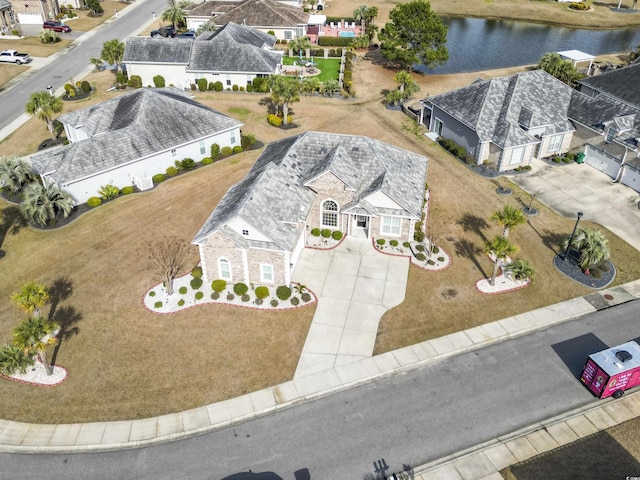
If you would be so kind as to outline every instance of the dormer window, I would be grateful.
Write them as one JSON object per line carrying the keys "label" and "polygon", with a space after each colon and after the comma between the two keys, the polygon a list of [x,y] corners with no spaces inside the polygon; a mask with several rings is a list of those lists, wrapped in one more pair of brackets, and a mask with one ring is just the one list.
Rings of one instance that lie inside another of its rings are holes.
{"label": "dormer window", "polygon": [[615,137],[618,133],[618,132],[615,128],[611,127],[609,127],[607,131],[605,139],[605,143],[610,143]]}

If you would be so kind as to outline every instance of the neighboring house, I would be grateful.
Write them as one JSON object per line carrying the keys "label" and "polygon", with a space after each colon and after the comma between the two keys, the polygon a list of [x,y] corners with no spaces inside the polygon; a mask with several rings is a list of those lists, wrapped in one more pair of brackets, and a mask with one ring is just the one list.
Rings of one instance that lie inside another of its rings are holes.
{"label": "neighboring house", "polygon": [[34,25],[41,24],[47,20],[54,20],[56,15],[60,13],[60,10],[58,0],[8,0],[11,2],[14,14],[17,18],[18,23],[25,25]]}
{"label": "neighboring house", "polygon": [[70,143],[61,148],[36,154],[31,157],[32,166],[45,182],[53,182],[70,193],[77,204],[83,203],[93,196],[98,196],[99,187],[109,184],[119,187],[134,185],[142,190],[153,187],[152,176],[164,172],[178,160],[191,158],[197,161],[209,155],[211,145],[217,143],[220,147],[240,145],[240,131],[241,123],[198,103],[176,88],[139,89],[86,108],[62,115],[57,119],[63,124]]}
{"label": "neighboring house", "polygon": [[427,158],[366,137],[315,132],[308,132],[269,144],[257,160],[244,179],[230,188],[192,241],[199,249],[205,280],[223,279],[228,281],[272,285],[289,284],[292,272],[312,228],[339,230],[348,235],[367,237],[380,236],[396,239],[400,242],[412,239],[416,222],[421,221],[425,195]]}
{"label": "neighboring house", "polygon": [[533,157],[542,158],[561,154],[568,151],[574,127],[567,117],[573,89],[541,70],[536,70],[488,80],[478,80],[466,87],[422,100],[421,122],[437,135],[451,139],[466,149],[468,157],[476,164],[490,163],[501,172],[529,164]]}
{"label": "neighboring house", "polygon": [[7,0],[0,0],[0,32],[4,33],[8,33],[15,27],[16,23],[16,17],[13,10],[11,2]]}
{"label": "neighboring house", "polygon": [[130,37],[126,39],[123,60],[129,75],[140,75],[143,85],[153,85],[153,76],[162,75],[167,85],[171,84],[179,88],[187,88],[201,78],[205,78],[209,82],[221,81],[225,89],[236,85],[245,87],[258,77],[267,77],[279,73],[282,65],[282,52],[274,51],[275,37],[247,26],[230,23],[214,32],[205,32],[195,40],[174,38]]}
{"label": "neighboring house", "polygon": [[211,21],[216,25],[221,26],[231,23],[241,24],[255,28],[265,33],[272,31],[278,40],[289,40],[306,35],[309,17],[308,13],[303,12],[300,8],[272,0],[243,0],[239,1],[219,1],[205,2],[186,10],[185,20],[189,29],[196,30],[205,23]]}

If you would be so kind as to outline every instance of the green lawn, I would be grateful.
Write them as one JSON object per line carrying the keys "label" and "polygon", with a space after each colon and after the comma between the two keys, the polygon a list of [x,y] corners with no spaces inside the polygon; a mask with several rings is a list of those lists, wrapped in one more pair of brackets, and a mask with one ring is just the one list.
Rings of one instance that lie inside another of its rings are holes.
{"label": "green lawn", "polygon": [[[328,58],[328,59],[313,57],[313,62],[317,65],[321,72],[319,76],[316,77],[322,82],[332,79],[339,80],[340,58]],[[295,61],[300,61],[299,57],[285,57],[283,59],[283,65],[293,65]]]}

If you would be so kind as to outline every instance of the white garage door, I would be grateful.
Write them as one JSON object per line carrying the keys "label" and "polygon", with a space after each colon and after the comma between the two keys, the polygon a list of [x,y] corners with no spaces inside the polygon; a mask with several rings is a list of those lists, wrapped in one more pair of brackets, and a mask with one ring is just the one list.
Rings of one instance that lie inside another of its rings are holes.
{"label": "white garage door", "polygon": [[18,13],[18,20],[20,24],[27,25],[32,25],[43,24],[43,18],[40,13],[36,14]]}
{"label": "white garage door", "polygon": [[621,183],[627,186],[640,193],[640,172],[630,166],[626,166],[621,179]]}
{"label": "white garage door", "polygon": [[620,160],[591,145],[587,145],[585,148],[585,163],[605,173],[614,179],[617,177],[620,167]]}

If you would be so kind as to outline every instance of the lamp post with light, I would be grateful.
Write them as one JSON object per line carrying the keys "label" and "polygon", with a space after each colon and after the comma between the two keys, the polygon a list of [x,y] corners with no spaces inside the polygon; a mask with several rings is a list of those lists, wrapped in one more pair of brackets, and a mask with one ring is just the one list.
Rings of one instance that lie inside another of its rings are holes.
{"label": "lamp post with light", "polygon": [[583,215],[583,212],[578,212],[577,215],[577,219],[570,237],[566,248],[563,255],[563,261],[566,261],[570,247],[576,232],[578,225],[579,222]]}

